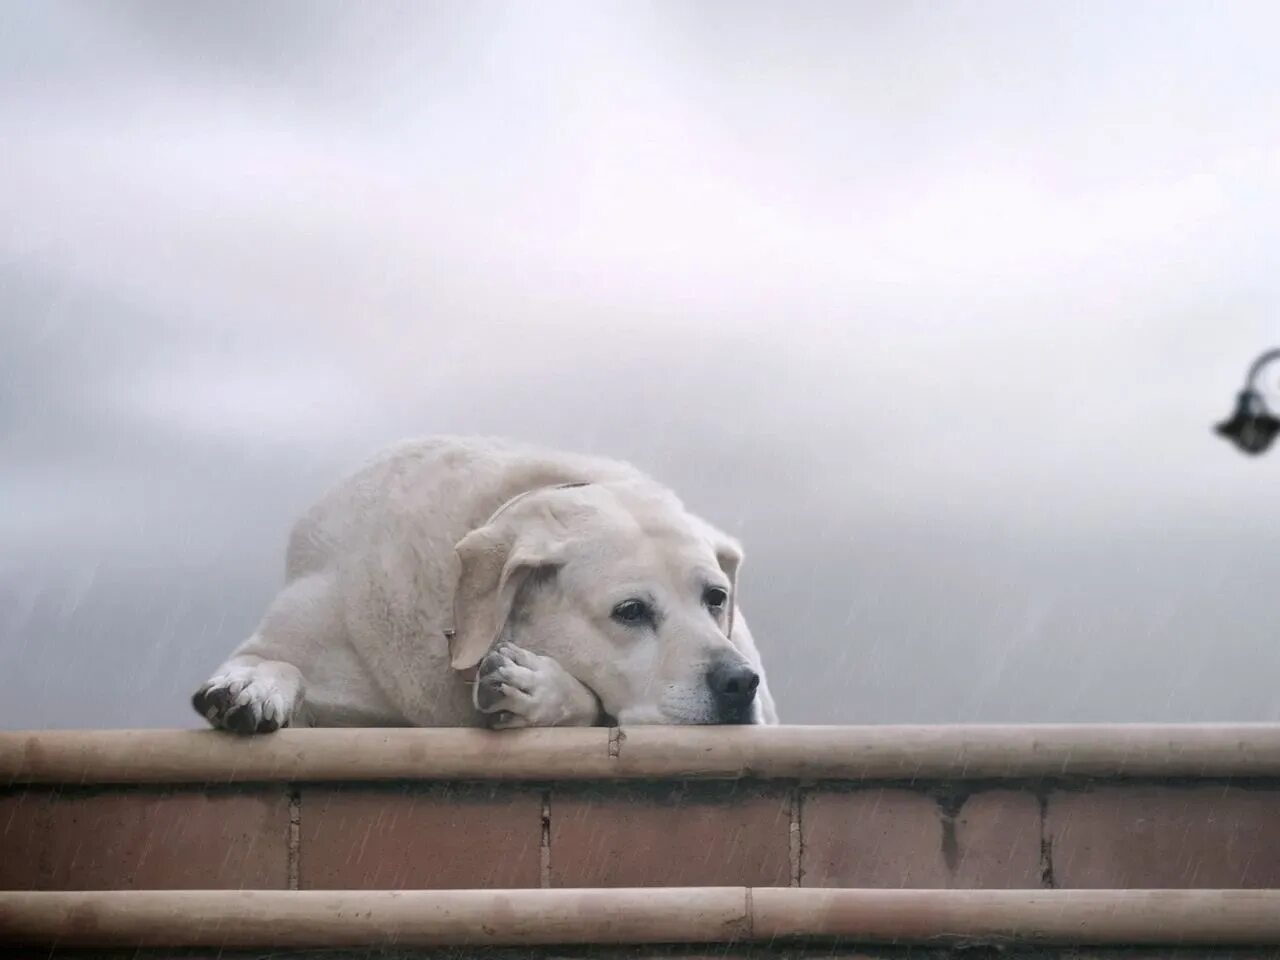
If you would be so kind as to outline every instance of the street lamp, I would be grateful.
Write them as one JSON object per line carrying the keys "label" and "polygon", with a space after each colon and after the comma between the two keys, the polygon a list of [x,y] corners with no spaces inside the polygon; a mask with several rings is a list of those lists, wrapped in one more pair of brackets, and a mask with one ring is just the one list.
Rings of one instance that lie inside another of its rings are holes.
{"label": "street lamp", "polygon": [[1262,370],[1273,361],[1280,360],[1280,348],[1267,351],[1257,358],[1249,369],[1243,390],[1238,394],[1236,409],[1228,419],[1216,425],[1215,432],[1234,443],[1241,452],[1252,455],[1260,454],[1266,450],[1280,432],[1280,419],[1271,413],[1257,385]]}

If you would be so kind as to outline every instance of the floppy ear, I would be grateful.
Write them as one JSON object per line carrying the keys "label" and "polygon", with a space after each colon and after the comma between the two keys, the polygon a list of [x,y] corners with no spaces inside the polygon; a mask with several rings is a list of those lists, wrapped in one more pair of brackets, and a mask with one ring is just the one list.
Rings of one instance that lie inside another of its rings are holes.
{"label": "floppy ear", "polygon": [[449,641],[451,664],[454,669],[463,670],[473,667],[480,661],[500,635],[507,622],[520,587],[533,570],[555,563],[559,551],[546,532],[546,528],[532,519],[533,528],[522,527],[509,517],[471,532],[458,543],[455,548],[459,563],[459,576],[454,597],[454,632]]}
{"label": "floppy ear", "polygon": [[697,520],[711,543],[719,566],[730,582],[730,594],[728,606],[726,636],[731,637],[734,624],[734,613],[736,606],[738,573],[744,558],[742,547],[737,540],[705,521]]}

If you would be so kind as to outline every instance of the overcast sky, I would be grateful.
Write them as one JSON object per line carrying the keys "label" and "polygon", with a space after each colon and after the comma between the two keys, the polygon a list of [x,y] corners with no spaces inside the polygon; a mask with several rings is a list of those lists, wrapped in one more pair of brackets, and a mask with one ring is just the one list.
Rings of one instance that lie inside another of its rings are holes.
{"label": "overcast sky", "polygon": [[330,482],[390,441],[435,432],[497,434],[633,459],[746,543],[743,597],[785,721],[817,723],[1078,720],[1280,720],[1280,454],[1247,460],[1213,435],[1255,353],[1280,341],[1280,6],[1260,3],[460,3],[8,3],[0,11],[0,727],[194,726],[188,694],[250,630],[281,579],[289,524]]}

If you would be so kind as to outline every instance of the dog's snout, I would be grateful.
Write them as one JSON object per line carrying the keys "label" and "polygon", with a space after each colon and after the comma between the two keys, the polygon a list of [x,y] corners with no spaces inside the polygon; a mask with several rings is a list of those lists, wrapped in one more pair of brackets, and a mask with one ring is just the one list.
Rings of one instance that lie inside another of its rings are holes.
{"label": "dog's snout", "polygon": [[727,717],[743,712],[753,703],[760,680],[759,676],[748,664],[738,661],[724,660],[714,664],[707,673],[707,681],[718,711]]}

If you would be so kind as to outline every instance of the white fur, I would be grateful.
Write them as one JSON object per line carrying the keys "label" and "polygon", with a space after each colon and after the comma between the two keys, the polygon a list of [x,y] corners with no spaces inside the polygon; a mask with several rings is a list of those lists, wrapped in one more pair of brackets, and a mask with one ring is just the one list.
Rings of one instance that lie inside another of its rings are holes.
{"label": "white fur", "polygon": [[535,726],[577,726],[593,724],[600,714],[600,705],[596,695],[574,678],[553,658],[535,654],[508,642],[501,642],[485,660],[492,660],[492,677],[501,695],[495,702],[482,706],[478,696],[482,686],[478,683],[473,686],[473,703],[477,709],[494,715],[493,727],[501,729]]}
{"label": "white fur", "polygon": [[[255,632],[195,695],[196,709],[213,724],[249,732],[290,724],[325,726],[523,726],[586,725],[601,721],[601,710],[623,723],[714,723],[706,672],[711,664],[727,660],[748,665],[761,676],[750,721],[776,724],[776,712],[751,633],[735,602],[739,548],[733,540],[687,512],[671,493],[627,464],[485,440],[441,437],[398,445],[339,484],[296,523],[287,549],[286,582]],[[617,603],[639,593],[654,600],[661,613],[652,630],[621,623],[609,615]],[[722,611],[704,605],[704,583],[730,591],[730,601]],[[485,690],[479,692],[465,671],[478,663]]]}

